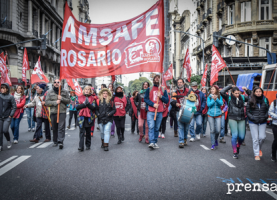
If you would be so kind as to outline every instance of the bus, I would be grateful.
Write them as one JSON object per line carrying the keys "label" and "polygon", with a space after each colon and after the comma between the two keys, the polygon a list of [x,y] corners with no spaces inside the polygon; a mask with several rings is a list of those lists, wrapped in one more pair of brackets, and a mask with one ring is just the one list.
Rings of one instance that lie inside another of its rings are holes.
{"label": "bus", "polygon": [[277,79],[276,74],[277,64],[272,64],[268,65],[265,65],[262,70],[262,76],[260,86],[264,91],[264,95],[268,98],[270,105],[272,101],[276,99],[277,89]]}

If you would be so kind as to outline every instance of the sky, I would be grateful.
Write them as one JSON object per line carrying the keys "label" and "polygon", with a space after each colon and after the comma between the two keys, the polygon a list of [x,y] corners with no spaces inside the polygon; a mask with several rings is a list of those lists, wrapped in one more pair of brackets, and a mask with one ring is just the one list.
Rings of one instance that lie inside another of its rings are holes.
{"label": "sky", "polygon": [[[89,0],[89,14],[92,24],[102,24],[115,22],[127,20],[137,16],[144,12],[154,5],[158,0]],[[186,9],[190,8],[193,0],[179,0],[178,5],[180,15]],[[123,81],[124,85],[127,85],[130,80],[138,79],[139,75],[137,72],[136,74],[131,74],[125,77]]]}

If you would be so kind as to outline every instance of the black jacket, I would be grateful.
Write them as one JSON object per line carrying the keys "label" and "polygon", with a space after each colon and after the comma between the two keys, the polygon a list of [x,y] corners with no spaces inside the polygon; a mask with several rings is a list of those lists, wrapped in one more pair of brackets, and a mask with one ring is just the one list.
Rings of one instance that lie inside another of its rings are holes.
{"label": "black jacket", "polygon": [[[179,108],[178,107],[176,107],[176,102],[177,102],[176,100],[172,100],[171,105],[172,106],[170,111],[170,117],[172,117],[172,118],[176,118],[176,113],[179,111]],[[172,106],[172,105],[175,105],[175,106]],[[173,103],[172,103],[173,102]]]}
{"label": "black jacket", "polygon": [[[253,109],[250,105],[250,103],[247,104],[246,110],[247,116],[250,122],[253,122],[255,124],[259,124],[266,123],[268,118],[269,102],[267,98],[265,96],[259,109],[258,105],[256,105]],[[266,101],[267,103],[264,102]]]}
{"label": "black jacket", "polygon": [[135,103],[137,107],[138,112],[140,112],[142,98],[144,98],[145,93],[138,93],[134,100]]}
{"label": "black jacket", "polygon": [[[131,100],[130,100],[129,116],[132,117],[132,115],[134,114],[134,111],[132,106]],[[134,104],[135,104],[135,106],[137,107],[138,110],[138,102],[135,101],[136,96],[134,99]],[[138,94],[137,96],[140,95]],[[131,98],[130,99],[131,99]]]}
{"label": "black jacket", "polygon": [[[229,90],[233,87],[231,86],[227,86],[221,90],[220,93],[220,94],[224,99],[227,102],[228,106],[228,115],[229,119],[236,120],[236,121],[245,120],[244,106],[240,107],[240,108],[235,105],[232,100],[230,100],[229,101],[230,95],[227,94],[228,90]],[[244,96],[245,102],[248,102],[248,96]],[[252,93],[250,92],[252,91],[248,90],[245,92],[249,95]]]}
{"label": "black jacket", "polygon": [[102,103],[99,99],[99,105],[100,106],[96,105],[96,114],[98,118],[98,124],[102,124],[100,123],[107,124],[109,122],[113,123],[113,116],[116,112],[115,104],[113,100],[109,100],[111,101],[107,104],[104,98]]}
{"label": "black jacket", "polygon": [[13,96],[9,94],[10,90],[9,84],[5,83],[1,85],[6,85],[8,89],[8,92],[4,94],[2,93],[0,93],[0,118],[4,118],[13,117],[14,114],[17,108],[15,100]]}

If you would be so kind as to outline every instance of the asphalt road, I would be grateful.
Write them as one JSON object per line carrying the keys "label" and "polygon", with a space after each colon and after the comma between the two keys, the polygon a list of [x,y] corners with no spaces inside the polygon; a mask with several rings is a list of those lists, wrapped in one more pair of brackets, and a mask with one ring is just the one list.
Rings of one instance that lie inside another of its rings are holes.
{"label": "asphalt road", "polygon": [[117,137],[110,139],[110,151],[106,152],[101,149],[100,132],[96,129],[92,142],[91,150],[81,152],[77,150],[79,141],[78,128],[74,130],[66,130],[66,137],[63,150],[53,147],[50,143],[40,144],[34,147],[29,141],[33,137],[33,132],[27,132],[27,120],[25,115],[20,124],[19,144],[13,144],[12,148],[7,151],[5,138],[4,141],[4,151],[0,153],[0,200],[27,199],[127,199],[239,199],[277,199],[277,192],[253,191],[247,192],[241,187],[242,191],[233,191],[229,195],[227,183],[270,183],[277,183],[277,163],[270,162],[271,146],[273,138],[271,129],[267,129],[267,137],[263,147],[263,156],[261,161],[255,161],[252,148],[252,141],[249,130],[246,136],[246,146],[241,147],[239,159],[232,159],[231,136],[226,137],[227,144],[220,144],[215,151],[210,150],[209,129],[207,137],[195,142],[191,142],[183,149],[178,149],[178,138],[173,137],[173,130],[167,125],[166,138],[158,141],[160,149],[153,150],[149,149],[147,144],[138,142],[139,135],[130,133],[130,117],[128,116],[126,122],[126,138],[123,144],[117,146]]}

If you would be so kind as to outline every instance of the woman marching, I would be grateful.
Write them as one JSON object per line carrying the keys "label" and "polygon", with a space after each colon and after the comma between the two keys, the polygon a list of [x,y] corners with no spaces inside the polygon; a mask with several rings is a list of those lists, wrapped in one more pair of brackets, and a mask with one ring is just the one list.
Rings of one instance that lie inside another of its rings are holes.
{"label": "woman marching", "polygon": [[137,127],[137,134],[139,134],[138,123],[138,119],[137,106],[138,106],[136,102],[134,100],[136,97],[138,93],[138,91],[134,91],[133,94],[134,95],[130,98],[131,106],[129,112],[129,114],[131,118],[132,125],[131,126],[131,133],[134,134],[135,130],[136,125]]}
{"label": "woman marching", "polygon": [[16,90],[13,95],[16,103],[17,108],[15,113],[12,119],[11,124],[11,129],[13,133],[14,139],[13,138],[14,144],[16,144],[18,143],[19,135],[19,128],[20,122],[23,116],[24,111],[24,107],[26,100],[26,98],[24,94],[24,89],[22,86],[18,86],[16,89]]}
{"label": "woman marching", "polygon": [[78,97],[76,104],[76,108],[78,112],[78,116],[79,130],[80,138],[78,151],[84,151],[84,138],[86,135],[86,143],[85,141],[86,146],[86,150],[89,150],[91,145],[91,128],[94,117],[93,111],[95,110],[95,106],[93,104],[93,97],[91,96],[92,92],[90,86],[86,86],[83,91],[83,95]]}
{"label": "woman marching", "polygon": [[69,124],[67,128],[70,129],[71,123],[73,117],[74,115],[75,129],[77,126],[77,112],[76,105],[77,97],[74,91],[71,91],[70,94],[70,98],[69,111],[70,117],[69,115],[69,120],[68,124]]}
{"label": "woman marching", "polygon": [[[202,126],[201,135],[202,137],[206,137],[206,129],[208,120],[208,116],[207,114],[208,110],[207,103],[206,105],[202,112],[202,124],[203,122]],[[203,87],[202,86],[201,91],[204,95],[207,100],[208,93],[208,91],[207,87]]]}
{"label": "woman marching", "polygon": [[262,146],[263,143],[266,137],[266,132],[265,134],[266,128],[268,115],[269,105],[268,99],[263,95],[263,89],[259,87],[255,87],[250,97],[249,102],[247,105],[247,109],[246,110],[249,123],[250,130],[253,142],[253,148],[255,159],[256,160],[260,160],[260,158],[263,155],[261,150]]}
{"label": "woman marching", "polygon": [[[227,103],[228,105],[228,116],[229,126],[231,130],[232,137],[231,144],[232,142],[233,154],[233,158],[238,159],[238,155],[240,150],[240,146],[241,146],[244,140],[245,136],[245,120],[244,107],[244,103],[248,101],[248,97],[240,94],[240,89],[237,87],[230,85],[221,90],[220,93],[221,95]],[[247,87],[242,87],[242,89],[247,92],[245,93],[251,94],[251,91],[246,88]],[[230,96],[227,92],[232,88]],[[227,124],[224,125],[227,126]]]}
{"label": "woman marching", "polygon": [[125,124],[125,116],[130,107],[130,103],[126,96],[124,96],[123,89],[119,86],[115,89],[114,104],[115,102],[116,112],[114,115],[114,120],[116,127],[118,138],[118,143],[116,144],[120,144],[125,140],[124,136]]}
{"label": "woman marching", "polygon": [[212,86],[208,97],[207,99],[208,113],[208,120],[210,128],[211,146],[211,150],[214,150],[217,145],[218,147],[218,137],[220,132],[221,126],[221,106],[223,105],[223,101],[222,98],[219,93],[219,88],[217,85],[213,85],[215,86]]}
{"label": "woman marching", "polygon": [[[112,97],[113,97],[115,93],[114,92],[114,87],[112,83],[111,82],[108,86],[108,88],[110,91],[112,95]],[[111,133],[110,133],[112,137],[114,137],[115,129],[115,122],[113,121],[111,128]]]}
{"label": "woman marching", "polygon": [[98,119],[98,123],[100,128],[101,134],[101,139],[102,143],[101,148],[104,148],[105,151],[109,151],[108,150],[110,135],[111,128],[113,121],[113,115],[114,115],[116,111],[115,104],[112,99],[114,97],[113,96],[110,90],[105,88],[103,88],[99,93],[99,99],[97,99],[97,105],[96,114]]}

